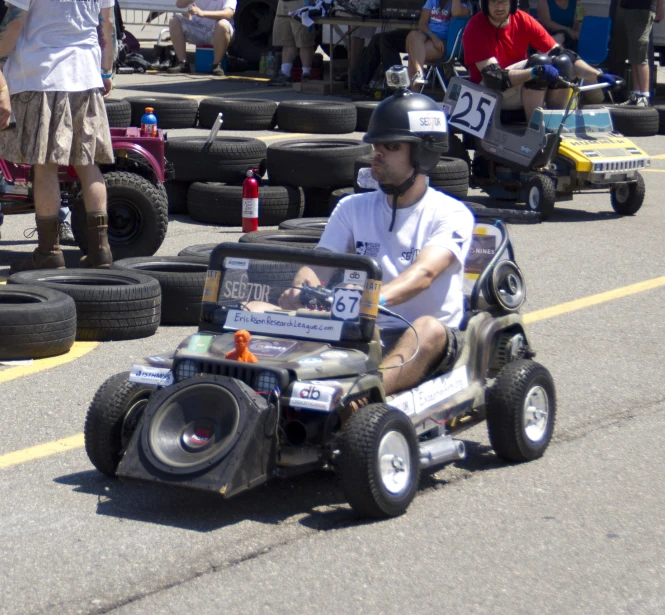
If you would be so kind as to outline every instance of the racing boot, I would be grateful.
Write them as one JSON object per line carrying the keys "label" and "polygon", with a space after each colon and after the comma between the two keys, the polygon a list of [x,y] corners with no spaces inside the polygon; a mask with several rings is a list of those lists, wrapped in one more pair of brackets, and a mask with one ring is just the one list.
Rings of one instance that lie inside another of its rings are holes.
{"label": "racing boot", "polygon": [[82,267],[93,268],[109,268],[113,261],[110,247],[108,241],[108,217],[107,212],[97,211],[95,212],[87,212],[87,255],[82,257],[80,260]]}
{"label": "racing boot", "polygon": [[38,238],[38,246],[30,257],[26,259],[12,263],[10,269],[11,274],[23,271],[42,269],[65,269],[65,264],[64,257],[59,245],[59,230],[60,226],[59,215],[47,217],[40,217],[36,216],[36,223]]}

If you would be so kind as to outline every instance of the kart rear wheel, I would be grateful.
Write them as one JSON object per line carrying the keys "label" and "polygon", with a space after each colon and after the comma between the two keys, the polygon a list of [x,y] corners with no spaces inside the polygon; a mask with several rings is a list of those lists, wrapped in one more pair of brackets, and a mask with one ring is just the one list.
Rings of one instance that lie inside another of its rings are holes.
{"label": "kart rear wheel", "polygon": [[405,512],[415,496],[419,482],[419,449],[417,437],[411,421],[403,412],[382,404],[371,404],[363,407],[351,416],[340,433],[340,452],[339,473],[342,489],[348,502],[357,514],[364,517],[383,518],[398,516]]}
{"label": "kart rear wheel", "polygon": [[533,460],[542,456],[550,443],[554,431],[556,408],[556,398],[553,380],[548,370],[538,363],[530,360],[518,360],[508,364],[502,369],[487,396],[487,421],[490,443],[498,456],[508,461],[520,462]]}
{"label": "kart rear wheel", "polygon": [[611,204],[613,209],[617,214],[624,215],[634,215],[642,206],[645,196],[645,186],[644,181],[641,175],[637,173],[636,182],[618,184],[611,189]]}
{"label": "kart rear wheel", "polygon": [[84,432],[85,449],[92,464],[102,473],[110,477],[115,477],[122,453],[128,444],[140,420],[153,389],[139,384],[128,381],[129,372],[124,372],[111,377],[102,384],[93,398],[86,417]]}
{"label": "kart rear wheel", "polygon": [[553,212],[555,205],[556,194],[553,180],[547,176],[542,174],[535,174],[529,181],[526,188],[526,202],[530,210],[535,212],[539,212],[542,220],[546,220],[550,218]]}

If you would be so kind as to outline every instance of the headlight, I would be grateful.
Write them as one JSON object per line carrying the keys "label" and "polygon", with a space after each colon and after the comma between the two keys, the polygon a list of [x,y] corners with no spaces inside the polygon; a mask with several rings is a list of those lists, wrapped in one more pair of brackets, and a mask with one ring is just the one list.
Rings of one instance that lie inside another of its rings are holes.
{"label": "headlight", "polygon": [[181,362],[176,366],[175,373],[177,381],[181,381],[191,377],[199,373],[199,368],[198,363],[190,359],[186,359]]}
{"label": "headlight", "polygon": [[265,370],[258,373],[255,380],[255,389],[258,393],[263,394],[269,393],[275,389],[278,388],[279,382],[277,375],[270,371]]}

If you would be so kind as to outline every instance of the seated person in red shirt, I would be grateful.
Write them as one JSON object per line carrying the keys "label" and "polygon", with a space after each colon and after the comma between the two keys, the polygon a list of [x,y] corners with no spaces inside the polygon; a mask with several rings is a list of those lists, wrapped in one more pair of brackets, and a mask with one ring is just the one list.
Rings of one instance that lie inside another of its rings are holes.
{"label": "seated person in red shirt", "polygon": [[[524,109],[528,120],[536,108],[546,106],[551,109],[565,108],[570,91],[559,83],[560,76],[568,81],[578,76],[591,83],[604,82],[617,87],[617,77],[603,73],[586,64],[575,52],[561,48],[539,23],[526,12],[517,10],[517,0],[481,0],[481,11],[470,20],[463,34],[464,58],[473,83],[483,82],[487,87],[503,92],[502,109]],[[530,45],[539,52],[527,60],[527,51]]]}

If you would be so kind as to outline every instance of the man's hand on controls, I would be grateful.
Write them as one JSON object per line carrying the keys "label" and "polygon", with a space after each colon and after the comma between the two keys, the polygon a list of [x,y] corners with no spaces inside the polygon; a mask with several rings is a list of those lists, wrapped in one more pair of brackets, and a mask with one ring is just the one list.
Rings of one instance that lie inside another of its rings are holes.
{"label": "man's hand on controls", "polygon": [[301,291],[300,288],[290,288],[285,291],[281,295],[278,300],[278,304],[280,308],[287,310],[295,310],[304,307],[300,300],[300,295]]}
{"label": "man's hand on controls", "polygon": [[551,82],[557,81],[560,76],[560,72],[554,66],[550,65],[540,65],[532,68],[532,77],[542,79]]}

